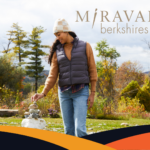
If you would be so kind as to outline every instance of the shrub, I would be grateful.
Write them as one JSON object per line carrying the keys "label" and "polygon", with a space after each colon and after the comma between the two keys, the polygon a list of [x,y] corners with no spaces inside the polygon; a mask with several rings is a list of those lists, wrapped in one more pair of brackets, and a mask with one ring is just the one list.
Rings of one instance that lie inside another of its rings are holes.
{"label": "shrub", "polygon": [[150,119],[150,112],[149,114],[146,110],[144,113],[143,111],[140,115],[140,118],[145,119]]}
{"label": "shrub", "polygon": [[96,91],[93,105],[91,109],[88,109],[87,114],[87,118],[96,118],[97,116],[97,114],[102,113],[103,113],[103,109],[105,105],[105,103],[107,99],[103,99],[101,96],[97,96],[98,94]]}
{"label": "shrub", "polygon": [[136,97],[140,99],[140,103],[144,105],[145,106],[145,110],[148,111],[150,111],[150,81],[148,76],[146,76],[146,79],[145,79],[143,87],[139,90],[136,96]]}
{"label": "shrub", "polygon": [[133,81],[128,84],[127,87],[124,88],[121,93],[123,95],[126,97],[129,97],[133,99],[135,98],[136,100],[136,98],[139,99],[140,104],[143,104],[145,108],[146,111],[150,111],[150,100],[149,102],[150,96],[150,80],[148,76],[146,76],[144,81],[144,85],[141,87],[138,85],[137,81]]}
{"label": "shrub", "polygon": [[[43,98],[44,100],[45,98],[48,103],[46,104],[48,104],[48,108],[46,110],[52,106],[49,105],[53,105],[56,107],[54,109],[58,111],[59,113],[60,109],[60,108],[58,96],[58,84],[56,81],[56,83],[52,89],[47,93],[46,97]],[[38,89],[37,93],[38,91],[38,93],[42,93],[44,86],[45,85],[41,85]]]}
{"label": "shrub", "polygon": [[8,108],[13,108],[15,106],[15,102],[16,96],[15,92],[10,89],[6,88],[5,84],[3,87],[0,87],[0,106],[7,105]]}
{"label": "shrub", "polygon": [[26,95],[31,91],[32,87],[31,83],[29,82],[27,83],[25,83],[23,91],[23,94]]}
{"label": "shrub", "polygon": [[97,115],[100,114],[106,114],[104,115],[109,114],[110,114],[114,111],[114,107],[115,103],[114,105],[113,100],[108,101],[108,99],[106,98],[102,98],[101,96],[97,96],[98,94],[96,91],[94,101],[92,108],[87,111],[87,118],[97,118]]}
{"label": "shrub", "polygon": [[50,105],[48,98],[43,98],[39,100],[38,99],[37,104],[39,109],[40,109],[42,117],[47,117],[48,115],[47,109],[51,106]]}
{"label": "shrub", "polygon": [[24,113],[29,111],[28,107],[30,106],[31,102],[25,101],[20,102],[19,104],[17,103],[14,108],[14,109],[18,109],[18,115],[23,118],[24,118]]}
{"label": "shrub", "polygon": [[137,81],[132,80],[121,92],[121,95],[126,95],[124,96],[134,98],[138,92],[138,91],[140,88],[140,87]]}
{"label": "shrub", "polygon": [[141,113],[145,111],[144,105],[142,104],[140,104],[139,99],[136,97],[132,99],[131,98],[122,96],[121,98],[122,99],[118,101],[118,107],[117,112],[124,113],[128,113],[132,116],[130,117],[139,117]]}
{"label": "shrub", "polygon": [[97,117],[97,119],[103,119],[116,120],[129,120],[129,115],[125,115],[115,114],[98,114]]}
{"label": "shrub", "polygon": [[51,108],[48,109],[48,113],[51,119],[52,118],[60,118],[60,117],[57,110],[55,110]]}

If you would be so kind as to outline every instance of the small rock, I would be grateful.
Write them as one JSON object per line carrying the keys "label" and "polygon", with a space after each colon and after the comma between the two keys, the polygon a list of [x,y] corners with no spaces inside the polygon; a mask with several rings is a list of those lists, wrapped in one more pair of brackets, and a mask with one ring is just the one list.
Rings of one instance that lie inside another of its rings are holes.
{"label": "small rock", "polygon": [[57,131],[57,129],[55,128],[53,128],[53,131]]}
{"label": "small rock", "polygon": [[106,123],[102,124],[105,125],[106,125]]}
{"label": "small rock", "polygon": [[128,125],[128,123],[121,123],[121,125],[129,126]]}
{"label": "small rock", "polygon": [[96,132],[94,132],[90,132],[87,134],[92,134]]}
{"label": "small rock", "polygon": [[93,130],[93,128],[88,128],[88,130]]}
{"label": "small rock", "polygon": [[63,128],[56,128],[57,130],[61,130]]}
{"label": "small rock", "polygon": [[135,126],[139,126],[137,123]]}
{"label": "small rock", "polygon": [[103,124],[98,124],[101,125]]}

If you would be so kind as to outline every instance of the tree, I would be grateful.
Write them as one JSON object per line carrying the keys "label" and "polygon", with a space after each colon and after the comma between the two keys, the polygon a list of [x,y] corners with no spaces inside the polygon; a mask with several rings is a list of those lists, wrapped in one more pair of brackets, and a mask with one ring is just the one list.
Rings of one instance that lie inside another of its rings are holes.
{"label": "tree", "polygon": [[97,67],[98,79],[97,84],[97,88],[96,88],[98,93],[100,94],[98,95],[104,97],[102,98],[107,98],[107,102],[111,102],[109,101],[114,100],[114,91],[115,93],[114,86],[114,78],[115,72],[117,68],[117,66],[116,59],[121,56],[120,55],[116,50],[115,47],[111,48],[109,46],[106,40],[101,40],[103,41],[97,42],[97,46],[94,48],[98,51],[98,55],[97,56],[101,58],[101,61],[97,62],[96,67]]}
{"label": "tree", "polygon": [[[20,67],[15,66],[13,63],[14,54],[12,53],[8,53],[1,56],[0,57],[0,105],[6,105],[10,108],[13,108],[15,104],[16,99],[16,95],[19,99],[17,100],[21,101],[22,99],[21,95],[19,91],[19,90],[23,88],[23,87],[22,83],[20,86],[21,79],[23,82],[24,77],[23,77],[25,74],[24,70]],[[17,91],[18,91],[18,95],[17,95]]]}
{"label": "tree", "polygon": [[150,80],[148,76],[149,75],[145,75],[144,83],[142,87],[141,88],[137,81],[133,81],[133,80],[123,89],[122,89],[120,97],[121,96],[125,96],[123,97],[134,99],[132,100],[137,99],[139,99],[139,102],[144,105],[146,111],[150,111]]}
{"label": "tree", "polygon": [[27,82],[29,83],[27,83],[24,85],[23,94],[26,95],[30,92],[31,92],[32,87],[31,83]]}
{"label": "tree", "polygon": [[139,62],[135,61],[135,62],[128,61],[123,63],[122,64],[117,70],[115,76],[115,88],[117,91],[119,96],[121,91],[121,90],[125,88],[133,79],[133,81],[137,81],[137,83],[141,86],[142,86],[144,82],[145,75],[146,74],[142,73],[143,68]]}
{"label": "tree", "polygon": [[27,32],[24,32],[24,29],[23,31],[19,25],[18,27],[18,23],[13,23],[12,28],[16,29],[12,31],[14,32],[12,32],[14,37],[14,38],[11,39],[12,41],[15,45],[15,46],[11,48],[15,51],[14,52],[19,56],[17,56],[19,60],[19,66],[23,65],[21,64],[27,64],[25,63],[23,58],[27,58],[29,56],[24,52],[24,48],[28,48],[29,41],[24,39],[25,38],[27,37]]}
{"label": "tree", "polygon": [[23,80],[24,77],[23,77],[25,74],[24,70],[20,67],[16,67],[16,66],[12,64],[11,59],[9,59],[10,57],[10,55],[6,55],[6,54],[0,57],[0,87],[3,87],[4,85],[8,87],[6,88],[9,88],[14,91],[16,91],[18,88],[19,90],[24,87],[23,86],[22,83],[20,86],[20,81]]}
{"label": "tree", "polygon": [[7,31],[10,32],[6,35],[9,35],[7,47],[6,49],[3,45],[3,49],[2,53],[6,53],[6,54],[10,52],[12,49],[13,48],[9,48],[11,43],[12,43],[13,30],[11,31]]}
{"label": "tree", "polygon": [[35,92],[37,92],[37,87],[38,89],[37,85],[38,79],[45,77],[43,76],[38,75],[43,71],[44,67],[45,66],[41,66],[41,60],[40,56],[48,55],[46,53],[41,50],[41,48],[50,48],[50,46],[46,45],[41,45],[41,41],[40,38],[42,37],[38,36],[43,33],[45,30],[44,31],[43,27],[39,26],[40,27],[34,27],[31,34],[29,35],[30,39],[29,37],[29,42],[30,46],[29,46],[31,49],[31,51],[26,51],[25,54],[29,56],[32,55],[31,58],[28,58],[33,62],[30,62],[26,63],[31,65],[29,67],[29,65],[25,67],[26,71],[27,72],[25,73],[31,77],[35,78]]}

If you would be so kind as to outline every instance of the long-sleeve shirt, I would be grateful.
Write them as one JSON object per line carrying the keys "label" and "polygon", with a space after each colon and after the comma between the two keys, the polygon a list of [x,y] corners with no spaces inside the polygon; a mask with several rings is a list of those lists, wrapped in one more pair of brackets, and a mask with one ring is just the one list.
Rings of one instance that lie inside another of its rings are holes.
{"label": "long-sleeve shirt", "polygon": [[[95,91],[96,90],[97,74],[96,66],[93,53],[91,46],[87,41],[86,43],[86,52],[88,63],[88,70],[90,79],[91,87],[91,91]],[[44,88],[42,92],[42,94],[43,92],[46,96],[47,94],[52,87],[53,89],[53,87],[55,84],[57,80],[59,72],[59,68],[58,65],[56,52],[54,52],[52,59],[51,66],[48,77],[47,78],[45,82],[45,84]],[[66,43],[64,46],[64,50],[66,55],[69,60],[71,60],[71,52],[73,45],[73,43]]]}

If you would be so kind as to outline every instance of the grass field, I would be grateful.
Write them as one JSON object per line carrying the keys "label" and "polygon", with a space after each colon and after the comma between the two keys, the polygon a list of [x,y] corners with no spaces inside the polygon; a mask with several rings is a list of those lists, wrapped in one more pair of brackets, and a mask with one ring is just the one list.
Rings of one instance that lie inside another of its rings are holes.
{"label": "grass field", "polygon": [[[131,118],[128,120],[113,120],[95,119],[87,119],[86,125],[87,129],[87,133],[90,134],[103,131],[111,130],[121,128],[133,126],[140,125],[148,125],[150,124],[150,120],[148,119],[139,119]],[[60,132],[60,133],[64,133],[63,120],[60,118],[42,118],[46,121],[47,127],[46,125],[46,130]],[[9,126],[16,126],[21,127],[21,123],[23,119],[24,118],[10,117],[0,117],[0,125]],[[129,126],[121,125],[121,123],[128,123]]]}

